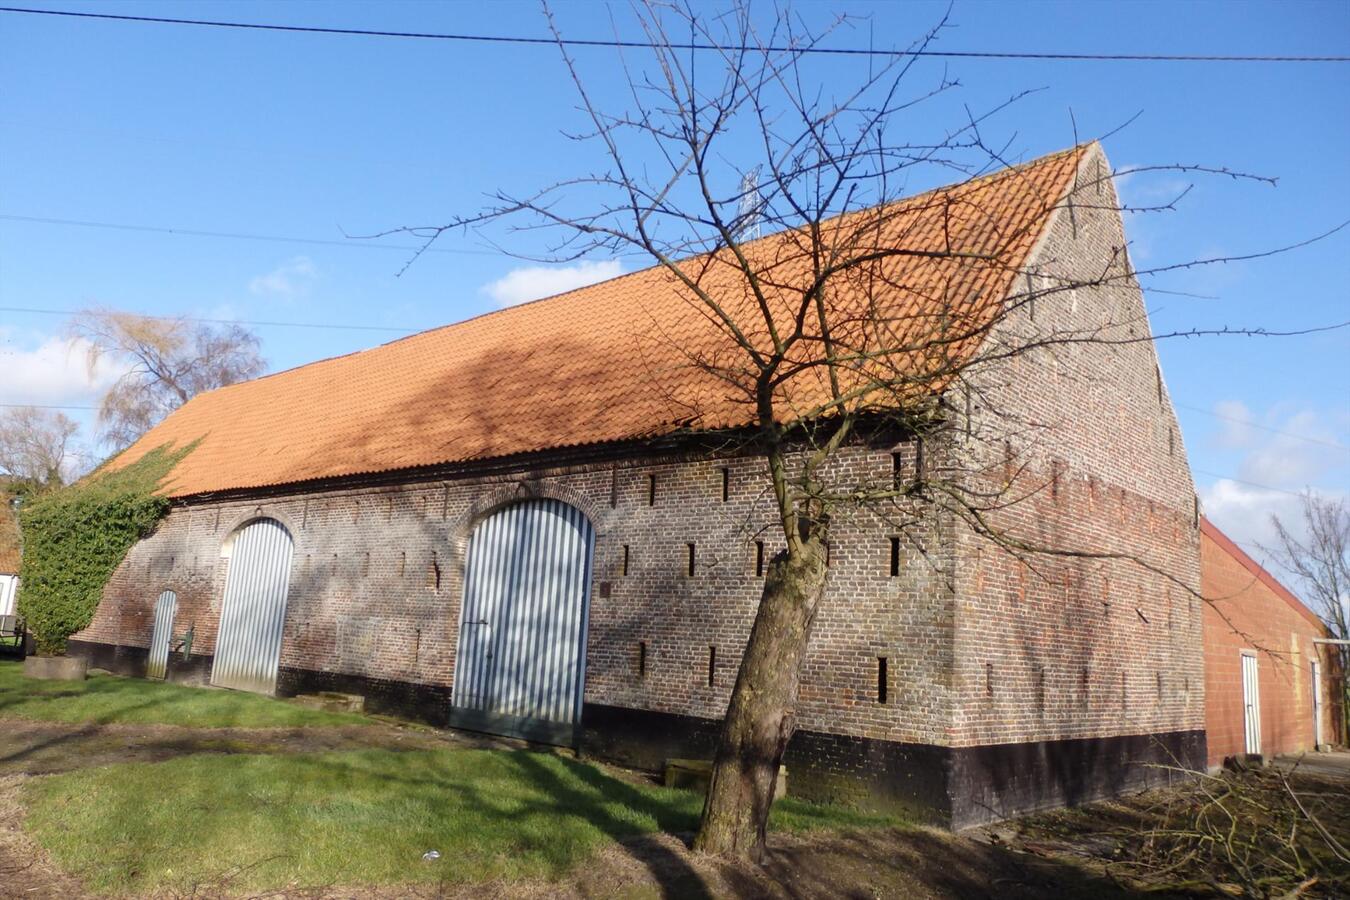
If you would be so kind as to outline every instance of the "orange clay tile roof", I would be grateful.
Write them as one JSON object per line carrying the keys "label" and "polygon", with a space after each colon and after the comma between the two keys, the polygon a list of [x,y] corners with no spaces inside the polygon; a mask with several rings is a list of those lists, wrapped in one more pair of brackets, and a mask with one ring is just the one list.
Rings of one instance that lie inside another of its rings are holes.
{"label": "orange clay tile roof", "polygon": [[[138,440],[111,464],[126,465],[157,446],[201,443],[175,467],[164,487],[174,497],[462,462],[552,449],[656,437],[678,431],[729,428],[751,424],[753,409],[691,360],[726,362],[737,352],[668,271],[655,267],[535,302],[515,306],[378,346],[198,395]],[[942,297],[982,298],[999,304],[1073,180],[1087,145],[972,181],[888,204],[883,219],[862,210],[824,223],[827,240],[858,242],[858,227],[880,246],[935,251],[950,247],[981,257],[957,260],[895,255],[877,266],[870,290],[846,283],[831,296],[834,306],[860,307],[866,297],[908,328],[934,329]],[[800,284],[809,270],[800,253],[799,233],[788,230],[746,245],[768,279],[780,285]],[[730,267],[704,255],[682,263],[732,310],[749,301]],[[779,394],[799,408],[824,400],[824,385],[810,372],[783,386]],[[786,317],[788,291],[782,291],[773,319]],[[757,343],[768,339],[765,325],[748,336]]]}

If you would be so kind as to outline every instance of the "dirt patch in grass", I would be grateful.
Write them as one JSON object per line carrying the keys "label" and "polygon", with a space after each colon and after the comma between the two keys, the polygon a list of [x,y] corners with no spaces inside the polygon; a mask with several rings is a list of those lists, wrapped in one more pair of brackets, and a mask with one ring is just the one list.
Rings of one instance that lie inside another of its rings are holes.
{"label": "dirt patch in grass", "polygon": [[192,754],[277,754],[366,749],[419,750],[458,747],[494,746],[494,741],[421,729],[380,725],[360,726],[288,728],[193,728],[165,725],[78,725],[21,720],[0,720],[0,775],[19,774],[42,775],[128,762],[158,762]]}
{"label": "dirt patch in grass", "polygon": [[88,896],[82,884],[56,867],[45,850],[22,829],[24,810],[19,798],[24,776],[0,776],[0,897],[66,898],[76,900]]}

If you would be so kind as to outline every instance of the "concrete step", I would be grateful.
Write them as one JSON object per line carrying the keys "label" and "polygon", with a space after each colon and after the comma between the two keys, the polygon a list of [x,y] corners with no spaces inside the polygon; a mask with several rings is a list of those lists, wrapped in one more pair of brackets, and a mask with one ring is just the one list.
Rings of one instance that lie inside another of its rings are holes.
{"label": "concrete step", "polygon": [[364,711],[365,698],[359,695],[337,692],[325,691],[316,693],[296,695],[293,699],[297,704],[310,708],[333,712],[349,712],[360,713]]}

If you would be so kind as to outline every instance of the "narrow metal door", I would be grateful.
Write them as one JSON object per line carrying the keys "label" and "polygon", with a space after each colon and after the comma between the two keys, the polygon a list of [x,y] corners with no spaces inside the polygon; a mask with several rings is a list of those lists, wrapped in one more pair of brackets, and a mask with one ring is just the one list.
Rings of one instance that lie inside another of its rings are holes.
{"label": "narrow metal door", "polygon": [[1242,677],[1244,713],[1245,750],[1248,755],[1261,754],[1261,733],[1258,670],[1257,655],[1243,651],[1242,656]]}
{"label": "narrow metal door", "polygon": [[565,745],[571,745],[580,715],[584,673],[586,625],[594,534],[591,524],[582,512],[559,501],[538,499],[507,506],[478,523],[470,537],[450,719],[453,726]]}
{"label": "narrow metal door", "polygon": [[1324,743],[1322,719],[1323,704],[1322,693],[1321,666],[1319,661],[1313,660],[1311,664],[1314,748],[1319,748]]}
{"label": "narrow metal door", "polygon": [[262,693],[273,693],[276,685],[293,547],[291,536],[284,526],[272,519],[260,519],[249,524],[235,536],[229,563],[211,679],[214,685]]}
{"label": "narrow metal door", "polygon": [[155,606],[154,617],[147,669],[147,677],[161,679],[166,678],[168,656],[174,620],[176,615],[177,600],[175,592],[166,589],[159,597]]}

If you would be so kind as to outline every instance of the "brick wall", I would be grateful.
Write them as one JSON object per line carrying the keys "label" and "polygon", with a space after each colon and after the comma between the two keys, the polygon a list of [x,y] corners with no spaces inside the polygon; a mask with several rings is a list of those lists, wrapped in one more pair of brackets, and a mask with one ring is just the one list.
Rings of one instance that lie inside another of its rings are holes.
{"label": "brick wall", "polygon": [[964,448],[986,473],[980,484],[1003,494],[989,518],[997,531],[1033,547],[1082,552],[1082,557],[1009,551],[961,529],[955,658],[958,715],[950,737],[954,745],[1193,731],[1203,728],[1203,669],[1200,659],[1199,558],[1195,496],[1183,446],[1151,342],[1113,343],[1067,340],[1094,335],[1129,340],[1149,333],[1141,292],[1130,272],[1108,164],[1097,147],[1082,162],[1071,204],[1057,211],[1029,266],[1038,274],[1018,289],[1036,296],[997,336],[1012,345],[1039,337],[1052,342],[994,371],[975,373],[976,392]]}
{"label": "brick wall", "polygon": [[[176,506],[151,537],[136,545],[111,579],[94,620],[77,641],[148,647],[155,599],[166,588],[178,592],[177,633],[194,623],[196,653],[213,654],[228,561],[220,556],[226,539],[238,526],[261,515],[276,518],[289,528],[296,542],[280,666],[387,681],[449,687],[453,678],[465,554],[473,523],[494,507],[521,496],[550,496],[574,504],[590,517],[597,531],[587,654],[585,702],[715,718],[725,710],[763,581],[756,573],[759,540],[765,562],[782,547],[760,459],[680,460],[669,458],[531,470],[527,476],[462,477],[435,482]],[[951,595],[932,566],[904,547],[898,576],[891,576],[891,541],[877,519],[858,511],[837,520],[832,538],[830,588],[819,615],[802,683],[798,720],[804,728],[882,739],[941,743],[949,717]],[[829,476],[839,483],[890,479],[895,449],[858,447],[841,452]],[[888,657],[888,703],[877,703],[877,658]],[[638,642],[647,643],[646,673],[638,674]],[[695,544],[695,575],[688,575],[688,544]],[[709,647],[716,647],[716,666],[709,684]]]}
{"label": "brick wall", "polygon": [[[1311,662],[1320,657],[1312,639],[1326,634],[1308,610],[1297,607],[1280,585],[1244,552],[1206,521],[1202,531],[1201,550],[1203,591],[1206,601],[1203,612],[1208,763],[1218,767],[1225,758],[1245,753],[1244,704],[1241,669],[1244,650],[1257,657],[1262,754],[1266,756],[1311,750],[1314,742]],[[1334,740],[1329,660],[1323,651],[1323,740]]]}

